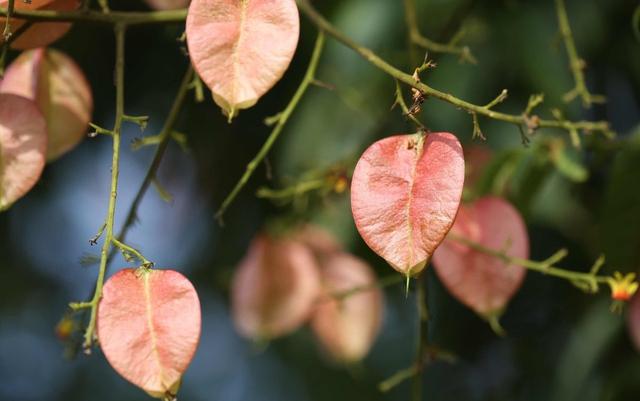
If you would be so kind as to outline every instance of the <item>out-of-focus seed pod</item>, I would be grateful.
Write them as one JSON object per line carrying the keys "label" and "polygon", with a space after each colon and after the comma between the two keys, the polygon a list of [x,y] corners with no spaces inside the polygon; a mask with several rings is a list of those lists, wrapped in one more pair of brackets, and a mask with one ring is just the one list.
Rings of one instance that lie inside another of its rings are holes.
{"label": "out-of-focus seed pod", "polygon": [[91,89],[83,73],[73,60],[58,50],[40,48],[24,52],[9,66],[0,85],[0,93],[10,93],[19,95],[35,101],[46,120],[49,138],[47,150],[47,161],[53,161],[76,146],[86,135],[93,108],[93,99]]}
{"label": "out-of-focus seed pod", "polygon": [[34,102],[23,97],[11,94],[0,94],[0,211],[7,209],[17,200],[23,196],[33,187],[40,177],[46,162],[45,156],[47,144],[47,130],[45,121]]}
{"label": "out-of-focus seed pod", "polygon": [[319,257],[342,251],[342,246],[330,232],[316,225],[310,224],[306,224],[295,231],[293,235],[294,239],[301,242],[309,247],[314,253],[316,257],[321,256]]}
{"label": "out-of-focus seed pod", "polygon": [[269,340],[292,332],[305,323],[319,294],[320,284],[317,264],[312,252],[301,243],[293,240],[271,238],[266,235],[260,235],[253,241],[247,254],[238,267],[233,280],[231,297],[233,320],[238,330],[243,336],[256,340]]}
{"label": "out-of-focus seed pod", "polygon": [[[11,48],[23,50],[46,46],[54,42],[63,36],[71,28],[71,23],[61,22],[37,22],[20,34],[11,44]],[[64,11],[69,11],[76,10],[80,4],[80,0],[33,0],[29,1],[15,0],[14,5],[14,10],[28,11],[41,10]],[[18,18],[11,18],[11,32],[16,33],[27,21]],[[4,8],[8,8],[8,0],[0,0],[0,7]],[[0,17],[0,26],[4,26],[6,22],[6,17]],[[0,44],[5,40],[0,34]]]}
{"label": "out-of-focus seed pod", "polygon": [[[382,319],[383,301],[382,291],[375,285],[376,278],[371,269],[367,264],[354,256],[344,253],[336,253],[326,257],[322,267],[323,297],[319,299],[312,318],[312,328],[320,342],[333,358],[339,361],[348,363],[360,360],[368,353],[379,331]],[[356,289],[354,293],[347,292]]]}
{"label": "out-of-focus seed pod", "polygon": [[454,225],[447,238],[436,251],[433,259],[437,275],[452,295],[480,315],[490,318],[500,314],[521,285],[526,273],[524,268],[506,263],[503,259],[481,252],[457,239],[465,239],[492,250],[503,252],[511,257],[525,259],[529,258],[529,240],[525,224],[517,210],[505,200],[497,197],[484,197],[469,205],[461,206]]}

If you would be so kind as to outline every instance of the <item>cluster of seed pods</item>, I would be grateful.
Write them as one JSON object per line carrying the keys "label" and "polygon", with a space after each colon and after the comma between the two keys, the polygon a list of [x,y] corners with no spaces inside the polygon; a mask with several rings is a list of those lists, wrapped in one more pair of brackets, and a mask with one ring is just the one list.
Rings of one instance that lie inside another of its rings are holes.
{"label": "cluster of seed pods", "polygon": [[[356,362],[367,354],[375,339],[381,324],[383,296],[381,290],[375,286],[376,279],[371,267],[357,257],[344,251],[328,232],[312,226],[306,226],[283,237],[277,237],[261,234],[252,243],[247,254],[236,270],[232,286],[232,315],[239,333],[248,338],[259,341],[270,340],[293,332],[308,322],[323,348],[337,361],[348,363]],[[357,288],[364,289],[348,296],[340,295]]]}
{"label": "cluster of seed pods", "polygon": [[[65,23],[35,23],[19,35],[11,45],[17,49],[27,49],[9,65],[0,83],[0,180],[0,210],[6,209],[30,190],[38,180],[47,162],[53,161],[76,146],[86,134],[93,110],[93,99],[90,87],[82,71],[70,57],[59,51],[43,47],[58,39],[69,29],[70,25]],[[30,3],[18,1],[14,3],[17,9],[37,9],[70,10],[77,8],[79,2],[66,0],[50,1],[34,1]],[[17,30],[25,22],[14,18],[10,25]]]}

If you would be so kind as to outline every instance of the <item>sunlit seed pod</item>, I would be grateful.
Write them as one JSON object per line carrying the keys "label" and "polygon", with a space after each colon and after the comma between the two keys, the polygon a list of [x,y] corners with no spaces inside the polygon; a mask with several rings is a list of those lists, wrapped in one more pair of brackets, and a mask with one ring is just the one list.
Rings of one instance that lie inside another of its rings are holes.
{"label": "sunlit seed pod", "polygon": [[[383,311],[383,293],[376,285],[376,277],[370,267],[361,260],[352,255],[344,253],[335,253],[325,259],[322,268],[323,295],[319,300],[313,314],[311,326],[321,344],[335,360],[346,363],[351,363],[361,360],[369,351],[375,340],[380,329]],[[359,288],[357,292],[341,298],[336,298],[347,291]]]}
{"label": "sunlit seed pod", "polygon": [[280,79],[289,66],[298,43],[299,33],[299,17],[295,0],[193,0],[189,8],[186,24],[186,30],[189,53],[192,63],[203,81],[211,90],[215,101],[222,109],[229,121],[238,114],[239,110],[251,107]]}
{"label": "sunlit seed pod", "polygon": [[[11,31],[13,35],[20,35],[12,39],[11,47],[19,50],[32,49],[49,45],[62,37],[71,27],[71,23],[63,22],[36,22],[22,32],[22,27],[28,22],[18,18],[11,18]],[[56,11],[70,11],[78,9],[80,5],[80,0],[32,0],[28,1],[18,0],[14,0],[14,9],[22,11],[49,10]],[[0,0],[0,8],[8,8],[8,0]],[[6,21],[6,17],[0,17],[0,26],[4,26]],[[5,40],[0,34],[0,44]]]}
{"label": "sunlit seed pod", "polygon": [[16,201],[27,193],[39,179],[46,163],[47,131],[45,120],[34,102],[26,98],[11,94],[0,94],[0,211],[6,210]]}
{"label": "sunlit seed pod", "polygon": [[180,273],[172,270],[148,269],[124,269],[113,275],[105,284],[101,300],[98,308],[97,331],[101,349],[112,367],[124,378],[156,398],[169,399],[175,395],[180,385],[181,378],[191,361],[198,345],[201,327],[201,315],[199,299],[191,282]]}
{"label": "sunlit seed pod", "polygon": [[320,283],[317,263],[311,251],[301,243],[292,240],[271,238],[265,235],[259,235],[252,243],[245,257],[237,268],[233,279],[231,299],[233,320],[240,334],[257,341],[265,341],[291,333],[304,324],[308,317],[319,293]]}
{"label": "sunlit seed pod", "polygon": [[46,120],[49,137],[47,152],[47,161],[53,161],[76,146],[86,135],[93,108],[93,99],[91,89],[82,71],[73,60],[58,50],[40,48],[23,52],[7,69],[4,79],[0,83],[0,93],[10,93],[19,95],[35,101]]}
{"label": "sunlit seed pod", "polygon": [[351,191],[351,203],[354,220],[359,233],[370,248],[384,259],[395,269],[405,275],[412,276],[423,270],[427,261],[444,238],[452,225],[461,200],[464,181],[464,159],[461,145],[454,135],[444,132],[435,133],[391,136],[378,141],[369,147],[359,159],[352,178]]}
{"label": "sunlit seed pod", "polygon": [[527,259],[529,255],[529,239],[524,221],[516,209],[506,201],[497,197],[484,197],[469,205],[462,205],[454,225],[447,238],[435,252],[433,260],[436,273],[446,288],[454,297],[477,313],[488,318],[502,312],[510,300],[520,287],[527,272],[523,267],[512,265],[500,258],[475,249],[459,240],[464,239],[489,249],[504,253],[513,258]]}

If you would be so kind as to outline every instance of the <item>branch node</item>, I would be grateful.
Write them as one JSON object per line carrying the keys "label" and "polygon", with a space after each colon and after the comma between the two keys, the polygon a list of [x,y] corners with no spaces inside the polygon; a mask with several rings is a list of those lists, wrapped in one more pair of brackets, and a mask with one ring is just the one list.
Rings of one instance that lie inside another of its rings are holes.
{"label": "branch node", "polygon": [[490,102],[484,106],[483,107],[488,110],[489,109],[502,102],[506,99],[508,95],[508,91],[507,89],[503,89],[499,95]]}
{"label": "branch node", "polygon": [[114,135],[114,131],[103,128],[95,124],[89,122],[89,126],[94,130],[88,133],[88,137],[93,138],[97,137],[99,135],[105,135],[112,136]]}
{"label": "branch node", "polygon": [[148,124],[149,118],[148,116],[132,116],[124,114],[122,117],[123,121],[129,122],[137,125],[140,127],[141,131],[145,130]]}
{"label": "branch node", "polygon": [[479,125],[477,113],[475,112],[471,112],[472,117],[473,125],[472,139],[478,139],[478,138],[484,141],[486,141],[486,137],[485,136],[481,130]]}

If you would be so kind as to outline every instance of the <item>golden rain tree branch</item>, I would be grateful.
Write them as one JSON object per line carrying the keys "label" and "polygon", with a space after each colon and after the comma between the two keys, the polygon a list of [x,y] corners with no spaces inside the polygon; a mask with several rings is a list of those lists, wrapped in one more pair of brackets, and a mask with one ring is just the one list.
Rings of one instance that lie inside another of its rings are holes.
{"label": "golden rain tree branch", "polygon": [[[358,54],[379,69],[397,80],[423,92],[426,96],[430,96],[449,103],[470,113],[513,124],[519,127],[531,127],[531,117],[524,114],[511,114],[495,111],[489,107],[473,104],[449,94],[433,88],[393,66],[369,49],[358,44],[345,35],[318,13],[309,0],[297,0],[300,9],[309,19],[315,25],[321,30]],[[564,119],[547,120],[543,119],[535,119],[535,128],[553,128],[562,129],[571,132],[581,131],[588,132],[599,132],[610,138],[613,134],[607,121],[571,121]]]}
{"label": "golden rain tree branch", "polygon": [[136,220],[137,213],[139,206],[149,187],[156,177],[157,172],[167,148],[173,132],[177,119],[182,108],[194,77],[193,65],[189,64],[176,95],[161,132],[156,136],[158,145],[156,149],[151,163],[129,209],[123,226],[117,237],[120,241],[124,241],[129,230]]}
{"label": "golden rain tree branch", "polygon": [[[107,12],[91,10],[65,11],[47,10],[13,10],[12,18],[19,18],[34,22],[47,21],[86,23],[97,23],[114,25],[119,24],[133,25],[154,24],[184,23],[187,15],[187,9],[178,9],[178,10],[139,12],[111,11]],[[0,16],[8,16],[9,10],[5,8],[0,8]]]}
{"label": "golden rain tree branch", "polygon": [[83,345],[85,352],[89,353],[94,340],[98,306],[101,297],[110,249],[114,242],[113,236],[118,185],[121,136],[121,131],[124,113],[124,78],[125,46],[126,24],[116,24],[114,28],[116,40],[116,53],[115,72],[116,94],[115,120],[113,129],[111,133],[113,143],[111,173],[111,183],[107,216],[102,231],[104,231],[104,240],[101,252],[99,269],[94,294],[90,302],[71,304],[71,309],[90,308],[90,318],[84,334],[84,340]]}
{"label": "golden rain tree branch", "polygon": [[589,107],[594,103],[604,103],[606,100],[604,96],[591,94],[588,90],[586,86],[584,74],[585,62],[579,56],[577,52],[569,21],[564,0],[555,0],[556,10],[561,35],[563,39],[569,60],[569,64],[575,83],[575,87],[564,95],[563,100],[568,103],[572,101],[579,96],[582,100],[583,106]]}
{"label": "golden rain tree branch", "polygon": [[285,109],[275,117],[276,124],[265,142],[253,160],[248,164],[244,173],[231,192],[224,200],[215,215],[219,222],[222,222],[222,218],[225,212],[248,181],[257,167],[265,158],[282,131],[286,123],[309,86],[315,82],[315,74],[323,47],[324,41],[324,34],[321,30],[317,37],[311,59],[303,80]]}
{"label": "golden rain tree branch", "polygon": [[451,43],[445,44],[434,41],[422,35],[419,28],[416,9],[414,0],[404,0],[405,17],[409,34],[409,38],[411,42],[431,52],[458,55],[461,61],[469,62],[473,64],[478,63],[468,46],[456,46],[455,43]]}

